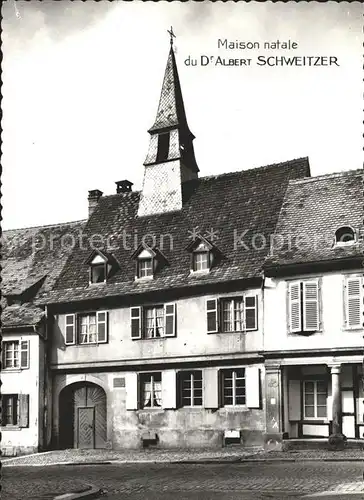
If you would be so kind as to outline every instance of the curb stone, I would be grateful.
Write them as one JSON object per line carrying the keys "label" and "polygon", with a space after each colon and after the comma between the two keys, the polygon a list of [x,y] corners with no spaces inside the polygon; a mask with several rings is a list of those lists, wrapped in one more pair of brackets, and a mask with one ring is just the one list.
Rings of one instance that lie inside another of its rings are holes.
{"label": "curb stone", "polygon": [[60,495],[59,495],[53,498],[53,500],[76,500],[80,499],[81,500],[92,499],[96,498],[102,493],[102,489],[99,488],[92,485],[87,485],[87,487],[84,491],[73,493],[68,493]]}

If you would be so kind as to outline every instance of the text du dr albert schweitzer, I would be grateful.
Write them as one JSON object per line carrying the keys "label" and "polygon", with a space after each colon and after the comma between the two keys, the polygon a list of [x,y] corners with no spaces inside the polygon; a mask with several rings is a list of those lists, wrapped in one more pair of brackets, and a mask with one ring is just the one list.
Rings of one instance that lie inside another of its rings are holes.
{"label": "text du dr albert schweitzer", "polygon": [[[314,55],[310,54],[304,55],[296,55],[287,53],[287,55],[257,55],[247,58],[228,57],[219,55],[210,55],[202,54],[197,57],[190,56],[184,61],[186,66],[253,66],[251,65],[263,66],[339,66],[338,58],[333,55]],[[239,50],[254,51],[254,50],[277,51],[293,51],[298,49],[298,43],[290,40],[282,41],[281,40],[260,42],[256,41],[245,41],[222,39],[217,39],[217,48],[234,51]]]}

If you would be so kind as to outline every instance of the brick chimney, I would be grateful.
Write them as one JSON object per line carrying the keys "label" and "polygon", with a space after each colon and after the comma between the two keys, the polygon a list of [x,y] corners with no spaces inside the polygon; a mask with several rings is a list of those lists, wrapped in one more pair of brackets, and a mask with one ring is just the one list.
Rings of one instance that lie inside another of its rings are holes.
{"label": "brick chimney", "polygon": [[95,190],[91,190],[89,191],[88,200],[88,212],[89,218],[97,205],[99,201],[99,200],[103,194],[103,192],[97,189]]}
{"label": "brick chimney", "polygon": [[118,194],[122,193],[131,192],[133,183],[127,180],[121,180],[123,181],[118,181],[115,183],[117,187],[116,189],[116,193]]}

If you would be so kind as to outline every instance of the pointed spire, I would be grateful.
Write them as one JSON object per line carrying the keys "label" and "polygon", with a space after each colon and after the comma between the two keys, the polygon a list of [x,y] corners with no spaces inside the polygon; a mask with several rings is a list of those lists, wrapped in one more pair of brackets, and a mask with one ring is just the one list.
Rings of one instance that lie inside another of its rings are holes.
{"label": "pointed spire", "polygon": [[182,127],[192,135],[188,128],[185,110],[178,73],[173,47],[173,39],[171,35],[171,45],[167,61],[158,108],[155,121],[153,125],[149,130],[149,133],[155,133],[159,131],[173,127]]}

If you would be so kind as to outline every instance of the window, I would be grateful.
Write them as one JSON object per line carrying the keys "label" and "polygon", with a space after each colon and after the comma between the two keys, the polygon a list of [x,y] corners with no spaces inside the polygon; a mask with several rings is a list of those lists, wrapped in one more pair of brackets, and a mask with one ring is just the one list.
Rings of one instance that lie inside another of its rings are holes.
{"label": "window", "polygon": [[76,315],[77,314],[69,314],[65,316],[65,345],[73,345],[77,343],[82,345],[89,344],[107,343],[108,339],[108,313],[105,311],[99,311],[92,313],[88,313]]}
{"label": "window", "polygon": [[153,276],[153,261],[152,257],[147,259],[139,259],[138,262],[138,278],[148,277]]}
{"label": "window", "polygon": [[25,369],[29,368],[29,340],[21,340],[19,341],[3,341],[3,365],[4,369]]}
{"label": "window", "polygon": [[167,337],[172,337],[176,335],[176,305],[172,303],[173,304],[168,304],[145,307],[138,306],[130,308],[131,318],[131,339],[151,339]]}
{"label": "window", "polygon": [[102,283],[106,281],[106,265],[104,264],[93,264],[95,265],[91,265],[91,283]]}
{"label": "window", "polygon": [[289,331],[292,333],[319,331],[320,327],[319,292],[319,280],[309,280],[305,281],[289,282],[288,291],[289,313]]}
{"label": "window", "polygon": [[224,406],[228,406],[245,405],[246,401],[245,369],[243,367],[239,369],[234,369],[222,370],[222,401]]}
{"label": "window", "polygon": [[315,381],[304,381],[304,419],[318,419],[327,417],[327,381]]}
{"label": "window", "polygon": [[351,227],[347,226],[348,227],[342,227],[338,229],[335,233],[335,243],[338,245],[349,244],[355,242],[355,235],[354,231]]}
{"label": "window", "polygon": [[202,390],[202,371],[194,371],[192,372],[180,372],[180,380],[181,402],[182,407],[186,407],[202,406]]}
{"label": "window", "polygon": [[141,408],[157,408],[161,407],[162,403],[162,394],[161,377],[161,373],[154,373],[152,374],[141,374],[140,378],[141,382]]}
{"label": "window", "polygon": [[198,271],[209,270],[210,266],[210,252],[208,251],[197,251],[193,253],[193,271]]}
{"label": "window", "polygon": [[19,407],[19,402],[18,395],[2,395],[2,426],[11,425],[18,425]]}
{"label": "window", "polygon": [[2,417],[1,426],[11,426],[28,427],[29,415],[29,395],[25,394],[2,394],[1,398],[2,408]]}
{"label": "window", "polygon": [[157,307],[149,307],[144,309],[145,319],[144,326],[145,324],[144,333],[144,338],[159,338],[164,336],[164,306],[159,306]]}
{"label": "window", "polygon": [[165,133],[162,133],[158,135],[158,148],[157,153],[156,162],[160,162],[168,159],[169,152],[170,136],[169,132]]}
{"label": "window", "polygon": [[363,328],[364,301],[363,286],[363,278],[360,276],[348,276],[345,278],[344,289],[345,315],[345,328],[350,329],[359,329]]}
{"label": "window", "polygon": [[247,331],[257,330],[258,326],[258,318],[257,295],[247,295],[242,297],[238,297],[218,299],[210,299],[206,301],[207,319],[207,333]]}

